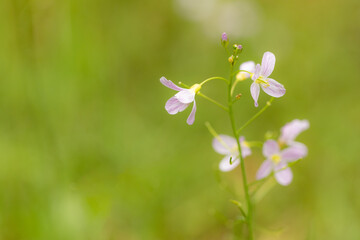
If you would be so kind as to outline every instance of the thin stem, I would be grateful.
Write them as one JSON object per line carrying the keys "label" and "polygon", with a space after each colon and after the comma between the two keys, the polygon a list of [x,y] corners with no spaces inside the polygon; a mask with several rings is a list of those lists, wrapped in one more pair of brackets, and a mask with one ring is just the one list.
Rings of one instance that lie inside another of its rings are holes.
{"label": "thin stem", "polygon": [[216,80],[217,79],[222,80],[226,82],[228,85],[228,80],[226,78],[220,77],[213,77],[206,79],[200,83],[201,86],[207,82],[212,80]]}
{"label": "thin stem", "polygon": [[246,127],[258,117],[271,105],[271,103],[274,99],[274,98],[273,96],[259,112],[258,112],[249,120],[242,126],[236,131],[238,135],[245,127]]}
{"label": "thin stem", "polygon": [[[200,92],[199,92],[196,94],[200,96],[201,97],[202,97],[218,106],[224,110],[228,112],[228,108],[223,105],[215,100],[205,95]],[[189,88],[191,87],[181,82],[179,82],[179,84],[187,88]]]}
{"label": "thin stem", "polygon": [[228,112],[229,110],[229,109],[220,103],[213,99],[199,92],[197,94],[207,100],[213,103],[218,106],[224,110]]}
{"label": "thin stem", "polygon": [[248,187],[246,173],[244,160],[242,156],[241,146],[236,128],[235,122],[232,105],[233,104],[232,99],[231,91],[232,87],[233,73],[234,66],[232,64],[231,68],[229,81],[228,92],[228,103],[229,115],[233,132],[233,134],[236,140],[239,151],[240,164],[242,173],[243,184],[246,202],[247,204],[247,213],[245,217],[248,224],[249,238],[249,240],[253,240],[252,218],[252,205]]}
{"label": "thin stem", "polygon": [[232,150],[230,148],[218,134],[214,129],[209,122],[205,122],[205,126],[206,126],[208,130],[213,136],[214,137],[219,141],[219,143],[223,145],[224,147],[230,151]]}
{"label": "thin stem", "polygon": [[234,72],[232,76],[235,76],[236,75],[240,72],[245,72],[251,74],[249,75],[253,74],[253,73],[246,70],[238,70]]}

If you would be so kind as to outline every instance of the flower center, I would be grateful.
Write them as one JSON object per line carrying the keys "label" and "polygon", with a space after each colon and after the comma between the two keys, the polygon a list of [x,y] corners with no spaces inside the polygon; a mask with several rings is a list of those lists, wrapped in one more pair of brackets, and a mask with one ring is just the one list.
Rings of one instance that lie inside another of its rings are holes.
{"label": "flower center", "polygon": [[250,146],[248,142],[246,141],[242,141],[241,145],[245,146],[243,147],[248,147],[249,149]]}
{"label": "flower center", "polygon": [[264,87],[266,88],[266,87],[270,86],[266,78],[265,80],[263,76],[259,76],[259,78],[255,80],[255,83],[260,84]]}
{"label": "flower center", "polygon": [[190,90],[194,91],[195,94],[199,92],[201,88],[201,85],[199,84],[193,84],[195,85],[191,86]]}
{"label": "flower center", "polygon": [[281,160],[281,156],[279,154],[275,154],[271,156],[271,160],[276,164],[278,164]]}

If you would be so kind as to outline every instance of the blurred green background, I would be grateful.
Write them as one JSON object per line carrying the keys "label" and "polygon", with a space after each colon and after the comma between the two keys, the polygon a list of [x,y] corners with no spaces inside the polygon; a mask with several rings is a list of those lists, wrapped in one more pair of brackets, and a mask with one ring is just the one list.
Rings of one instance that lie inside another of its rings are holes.
{"label": "blurred green background", "polygon": [[[233,239],[234,226],[238,211],[228,199],[242,199],[241,176],[239,167],[230,173],[219,173],[216,166],[222,157],[214,152],[211,146],[212,137],[203,124],[209,120],[219,133],[230,134],[229,120],[222,110],[199,98],[195,124],[189,127],[185,122],[190,110],[174,116],[168,115],[164,108],[165,102],[175,93],[160,84],[159,79],[163,75],[172,80],[193,84],[211,76],[228,76],[227,56],[219,43],[220,34],[226,30],[231,41],[245,46],[241,59],[260,62],[263,52],[272,51],[278,57],[273,77],[286,86],[287,94],[278,100],[254,123],[243,132],[248,140],[263,140],[266,130],[277,131],[286,123],[296,118],[309,120],[312,127],[297,138],[309,146],[309,156],[293,168],[295,181],[288,187],[276,185],[256,207],[256,239],[309,239],[360,239],[360,161],[358,152],[360,131],[359,77],[360,55],[360,4],[358,0],[280,1],[162,0],[61,0],[0,0],[0,239],[8,240],[57,239],[122,239],[127,240],[150,239]],[[239,126],[256,112],[249,91],[250,80],[238,87],[244,98],[235,106]],[[202,89],[203,93],[225,102],[226,88],[222,82],[211,82]],[[263,160],[260,149],[252,149],[256,153],[246,160],[250,181]],[[269,97],[261,94],[260,107]]]}

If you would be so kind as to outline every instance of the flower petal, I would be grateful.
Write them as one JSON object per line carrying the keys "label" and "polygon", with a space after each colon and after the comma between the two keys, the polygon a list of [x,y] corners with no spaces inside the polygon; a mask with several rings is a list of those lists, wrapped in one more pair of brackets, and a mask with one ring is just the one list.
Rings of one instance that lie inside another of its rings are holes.
{"label": "flower petal", "polygon": [[266,78],[273,72],[275,64],[276,59],[274,54],[270,52],[265,52],[262,59],[261,68],[261,75],[265,78]]}
{"label": "flower petal", "polygon": [[191,112],[187,120],[187,124],[190,125],[192,125],[194,123],[195,119],[196,107],[196,103],[194,98],[193,105],[193,107]]}
{"label": "flower petal", "polygon": [[161,83],[165,86],[169,88],[177,91],[181,91],[185,89],[180,87],[179,87],[171,81],[166,79],[165,77],[161,77],[160,80]]}
{"label": "flower petal", "polygon": [[[290,184],[293,178],[293,175],[291,169],[285,165],[281,164],[279,164],[275,169],[275,177],[278,183],[282,185],[286,186]],[[281,170],[279,169],[285,168],[283,167],[287,167],[285,169]],[[279,170],[280,170],[281,171],[276,171]]]}
{"label": "flower petal", "polygon": [[300,143],[297,143],[285,149],[281,152],[281,156],[284,161],[288,162],[292,162],[305,157],[307,154],[307,148],[304,144]]}
{"label": "flower petal", "polygon": [[246,145],[245,137],[243,136],[242,135],[239,139],[241,147],[242,153],[242,157],[244,158],[250,155],[251,155],[252,152],[251,151],[250,147],[249,147],[247,143]]}
{"label": "flower petal", "polygon": [[283,85],[279,83],[276,80],[269,78],[267,80],[269,84],[268,86],[264,86],[263,83],[261,86],[264,92],[271,96],[276,97],[282,97],[286,92],[286,90]]}
{"label": "flower petal", "polygon": [[175,95],[175,96],[180,102],[185,103],[189,103],[193,102],[195,97],[195,93],[194,92],[187,89],[181,91],[176,94]]}
{"label": "flower petal", "polygon": [[218,137],[214,138],[212,142],[212,145],[214,149],[217,153],[228,155],[231,154],[231,149],[233,149],[237,144],[235,138],[225,135],[218,135]]}
{"label": "flower petal", "polygon": [[[255,62],[251,61],[249,61],[242,63],[240,66],[240,70],[245,70],[249,72],[254,73],[255,69]],[[243,72],[244,76],[246,76],[246,78],[249,78],[250,76],[250,74],[246,72]]]}
{"label": "flower petal", "polygon": [[251,85],[250,89],[252,98],[254,99],[254,103],[255,107],[258,107],[258,101],[260,90],[259,84],[258,84],[254,82]]}
{"label": "flower petal", "polygon": [[266,177],[270,174],[273,169],[273,164],[271,160],[269,159],[268,159],[264,161],[258,170],[256,175],[256,179],[259,180]]}
{"label": "flower petal", "polygon": [[189,105],[190,104],[185,104],[180,102],[174,95],[173,97],[168,100],[165,105],[165,108],[168,113],[172,115],[177,114],[179,112],[181,112],[186,109]]}
{"label": "flower petal", "polygon": [[282,126],[281,132],[280,141],[285,143],[289,144],[294,141],[297,136],[302,132],[308,129],[309,127],[309,121],[307,120],[302,120],[296,119],[288,123],[283,127]]}
{"label": "flower petal", "polygon": [[255,68],[254,75],[253,73],[252,80],[254,80],[254,81],[260,77],[261,72],[261,68],[260,64],[257,64]]}
{"label": "flower petal", "polygon": [[275,154],[279,153],[280,149],[278,143],[274,140],[268,140],[264,143],[263,148],[263,155],[266,157],[270,157],[274,154]]}
{"label": "flower petal", "polygon": [[[238,158],[231,155],[227,155],[220,161],[219,165],[219,169],[224,172],[227,172],[232,170],[238,166],[240,162],[240,160]],[[232,157],[232,164],[230,164],[230,157]]]}

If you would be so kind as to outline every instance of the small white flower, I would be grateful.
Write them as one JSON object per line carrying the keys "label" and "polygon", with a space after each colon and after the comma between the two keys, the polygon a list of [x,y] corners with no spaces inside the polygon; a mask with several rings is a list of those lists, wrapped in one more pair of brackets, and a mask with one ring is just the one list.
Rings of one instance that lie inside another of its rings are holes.
{"label": "small white flower", "polygon": [[160,82],[165,86],[171,89],[178,91],[178,93],[177,93],[166,102],[165,107],[166,111],[170,114],[173,115],[183,111],[189,106],[192,101],[193,103],[193,107],[191,112],[187,120],[187,124],[190,125],[194,124],[195,119],[196,107],[195,98],[195,94],[200,90],[201,86],[198,84],[193,85],[190,89],[186,89],[179,87],[171,81],[166,79],[165,77],[161,77]]}
{"label": "small white flower", "polygon": [[[240,163],[238,146],[235,138],[225,135],[220,135],[216,137],[213,140],[212,144],[215,151],[220,154],[225,155],[225,157],[221,160],[219,164],[219,168],[220,170],[225,172],[233,170]],[[250,155],[251,155],[251,150],[244,137],[242,136],[239,138],[242,152],[242,157],[244,158]],[[230,157],[231,159],[231,164],[230,161]]]}

